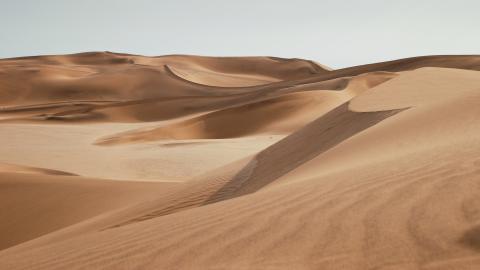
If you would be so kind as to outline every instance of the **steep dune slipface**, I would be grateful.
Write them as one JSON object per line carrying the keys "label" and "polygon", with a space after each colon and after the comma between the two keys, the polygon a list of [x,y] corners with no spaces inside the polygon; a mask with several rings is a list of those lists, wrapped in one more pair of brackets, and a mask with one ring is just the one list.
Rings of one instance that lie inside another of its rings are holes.
{"label": "steep dune slipface", "polygon": [[393,159],[405,153],[413,154],[423,149],[439,149],[447,145],[453,145],[464,139],[474,140],[478,133],[478,127],[477,114],[480,79],[477,72],[455,69],[433,68],[423,68],[408,72],[372,89],[353,99],[349,104],[349,109],[357,112],[374,111],[384,111],[401,109],[406,110],[393,118],[389,119],[344,143],[335,149],[305,164],[281,179],[299,180],[316,176],[334,170],[344,170],[348,167],[371,162],[381,159]]}
{"label": "steep dune slipface", "polygon": [[[410,58],[337,70],[331,70],[307,60],[264,57],[224,58],[181,56],[149,57],[109,53],[86,53],[77,55],[32,57],[0,60],[1,124],[0,138],[7,143],[0,150],[0,198],[2,204],[0,233],[0,269],[17,269],[479,269],[480,183],[480,56],[438,56]],[[156,180],[150,184],[137,180]],[[138,182],[119,181],[131,178]]]}
{"label": "steep dune slipface", "polygon": [[99,140],[97,144],[106,145],[125,143],[153,141],[165,139],[215,139],[232,138],[258,134],[288,134],[297,130],[336,107],[368,89],[394,78],[398,74],[385,72],[376,72],[357,76],[304,84],[293,87],[285,88],[279,87],[272,91],[268,95],[252,93],[250,102],[216,111],[153,129],[139,130],[133,130],[128,132],[106,137]]}

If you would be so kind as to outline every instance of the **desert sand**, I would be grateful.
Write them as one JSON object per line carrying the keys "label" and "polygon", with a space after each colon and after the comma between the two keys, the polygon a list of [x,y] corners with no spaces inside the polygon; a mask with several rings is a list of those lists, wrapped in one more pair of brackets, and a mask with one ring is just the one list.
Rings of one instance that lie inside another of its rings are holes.
{"label": "desert sand", "polygon": [[152,57],[106,52],[0,59],[0,269],[389,269],[480,269],[480,56],[423,56],[334,70],[310,60],[269,57],[210,57],[179,55]]}

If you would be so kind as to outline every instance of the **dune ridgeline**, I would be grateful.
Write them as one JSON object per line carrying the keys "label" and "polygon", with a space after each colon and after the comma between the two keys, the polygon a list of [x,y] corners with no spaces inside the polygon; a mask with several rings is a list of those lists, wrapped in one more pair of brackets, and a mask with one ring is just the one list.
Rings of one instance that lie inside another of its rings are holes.
{"label": "dune ridgeline", "polygon": [[93,52],[67,55],[0,59],[0,269],[372,269],[480,269],[480,56],[430,56],[410,58],[334,70],[310,60],[267,57],[209,57],[178,55],[151,57],[105,52]]}

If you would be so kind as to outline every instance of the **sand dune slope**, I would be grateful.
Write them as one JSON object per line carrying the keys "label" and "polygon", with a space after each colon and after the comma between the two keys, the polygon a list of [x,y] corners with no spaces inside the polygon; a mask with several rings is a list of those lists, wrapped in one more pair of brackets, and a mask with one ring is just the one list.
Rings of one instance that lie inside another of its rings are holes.
{"label": "sand dune slope", "polygon": [[0,172],[0,217],[2,221],[0,225],[0,250],[73,224],[105,212],[120,208],[151,198],[156,198],[174,189],[176,183],[161,183],[119,182],[84,178],[73,176],[55,176],[42,173],[14,173]]}
{"label": "sand dune slope", "polygon": [[[310,61],[295,59],[280,59],[264,57],[236,58],[225,58],[186,56],[169,56],[149,58],[140,56],[98,52],[59,56],[48,56],[17,58],[0,60],[0,105],[10,118],[36,120],[40,119],[80,121],[105,121],[115,119],[119,121],[128,121],[161,120],[177,114],[173,111],[167,112],[158,111],[157,102],[173,97],[178,98],[188,96],[204,98],[230,94],[223,92],[231,90],[235,92],[242,91],[241,87],[269,83],[289,79],[303,78],[313,74],[326,72],[326,70]],[[97,109],[121,106],[123,114],[116,111],[116,115]],[[203,111],[200,107],[191,112]],[[152,113],[156,116],[145,116]]]}
{"label": "sand dune slope", "polygon": [[348,77],[301,85],[285,89],[280,87],[268,95],[257,98],[252,98],[250,102],[246,102],[239,105],[219,110],[153,129],[149,128],[145,130],[134,130],[101,138],[97,143],[103,145],[138,142],[153,141],[165,139],[218,139],[239,137],[258,134],[288,134],[299,129],[305,125],[361,93],[393,78],[398,74],[385,72],[363,74],[355,77]]}
{"label": "sand dune slope", "polygon": [[450,150],[452,155],[437,156],[422,152],[422,158],[412,161],[412,156],[403,157],[397,160],[381,162],[371,166],[275,188],[262,192],[138,223],[112,229],[42,247],[35,247],[34,243],[1,252],[4,267],[57,269],[68,268],[78,269],[89,268],[120,269],[138,268],[155,269],[159,268],[168,269],[228,268],[232,265],[251,269],[282,268],[363,269],[396,267],[402,269],[428,268],[433,269],[474,269],[479,261],[477,235],[478,210],[477,190],[471,187],[478,186],[478,159],[475,155],[462,153],[463,159],[453,158],[460,153]]}
{"label": "sand dune slope", "polygon": [[177,55],[155,57],[99,52],[70,55],[30,57],[0,60],[0,196],[0,269],[390,269],[480,269],[480,56],[425,56],[333,70],[307,60],[266,57],[208,57]]}

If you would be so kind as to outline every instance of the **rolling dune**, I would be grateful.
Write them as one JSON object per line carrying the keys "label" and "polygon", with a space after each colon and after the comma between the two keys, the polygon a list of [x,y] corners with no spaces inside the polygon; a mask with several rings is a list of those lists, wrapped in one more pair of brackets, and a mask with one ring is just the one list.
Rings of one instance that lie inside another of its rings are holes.
{"label": "rolling dune", "polygon": [[0,240],[0,269],[440,269],[480,269],[480,56],[424,56],[334,70],[309,60],[268,57],[209,57],[178,55],[153,57],[105,52],[94,52],[69,55],[35,56],[0,60]]}
{"label": "rolling dune", "polygon": [[173,183],[160,183],[120,182],[85,178],[74,176],[65,177],[55,171],[55,175],[49,170],[39,172],[35,173],[24,173],[20,170],[14,172],[0,172],[0,195],[1,221],[0,228],[2,232],[0,240],[0,249],[4,249],[19,243],[33,239],[37,237],[95,216],[99,214],[140,202],[149,198],[155,198],[174,189],[177,184]]}

